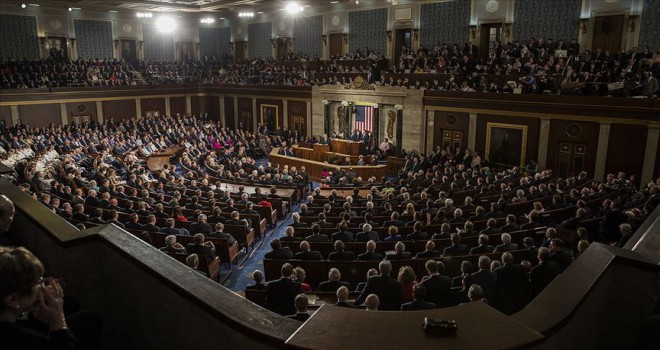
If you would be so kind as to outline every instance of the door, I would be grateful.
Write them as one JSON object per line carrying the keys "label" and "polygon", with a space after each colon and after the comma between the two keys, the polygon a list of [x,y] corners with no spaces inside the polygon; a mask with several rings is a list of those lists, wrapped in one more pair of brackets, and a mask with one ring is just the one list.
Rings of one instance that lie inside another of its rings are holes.
{"label": "door", "polygon": [[558,163],[556,166],[560,177],[567,177],[577,174],[585,169],[585,161],[586,145],[580,143],[560,142],[559,147],[559,152]]}
{"label": "door", "polygon": [[503,36],[503,27],[502,23],[491,23],[487,24],[482,24],[480,34],[479,53],[479,57],[483,59],[488,59],[490,53],[494,51],[495,45],[496,40],[502,40]]}
{"label": "door", "polygon": [[120,49],[119,56],[124,60],[131,62],[136,61],[137,57],[136,40],[128,39],[120,39]]}
{"label": "door", "polygon": [[277,38],[276,42],[277,48],[277,57],[280,58],[284,58],[287,56],[288,52],[288,39],[286,38]]}
{"label": "door", "polygon": [[235,41],[234,44],[234,56],[235,62],[242,62],[246,57],[247,42],[243,41]]}
{"label": "door", "polygon": [[412,36],[412,29],[397,29],[395,33],[395,46],[394,50],[395,64],[399,64],[401,59],[402,59],[401,55],[404,50],[407,52],[411,53],[412,48],[411,44]]}
{"label": "door", "polygon": [[[45,39],[45,47],[47,51],[48,56],[54,59],[64,59],[68,57],[67,39],[63,37],[49,37]],[[93,60],[95,58],[89,57]]]}
{"label": "door", "polygon": [[265,125],[269,131],[274,131],[280,129],[278,117],[279,111],[279,106],[275,105],[270,105],[262,104],[261,107],[260,124]]}
{"label": "door", "polygon": [[343,34],[341,33],[330,33],[329,36],[330,45],[329,52],[330,56],[342,56],[344,55],[343,48]]}
{"label": "door", "polygon": [[178,59],[180,60],[191,59],[193,58],[193,43],[191,42],[180,42],[179,45]]}
{"label": "door", "polygon": [[624,15],[619,15],[617,16],[602,16],[596,17],[592,45],[592,52],[598,49],[601,49],[603,53],[608,50],[613,53],[621,51],[624,25]]}

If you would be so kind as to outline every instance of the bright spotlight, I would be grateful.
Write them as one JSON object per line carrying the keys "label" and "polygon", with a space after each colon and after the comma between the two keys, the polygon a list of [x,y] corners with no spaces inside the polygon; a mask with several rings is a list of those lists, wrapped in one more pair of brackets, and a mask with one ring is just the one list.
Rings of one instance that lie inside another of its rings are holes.
{"label": "bright spotlight", "polygon": [[216,21],[215,20],[214,18],[207,17],[209,18],[203,18],[199,21],[203,24],[212,24]]}
{"label": "bright spotlight", "polygon": [[171,17],[167,16],[162,16],[164,17],[159,17],[156,21],[156,27],[160,32],[165,33],[169,33],[175,30],[176,24],[175,20]]}
{"label": "bright spotlight", "polygon": [[71,7],[69,7],[68,10],[70,12],[74,9]]}
{"label": "bright spotlight", "polygon": [[298,4],[294,2],[290,2],[286,7],[286,11],[291,14],[296,14],[302,11],[303,11],[303,7]]}
{"label": "bright spotlight", "polygon": [[21,6],[21,8],[25,9],[27,6],[25,3],[23,3],[19,6]]}
{"label": "bright spotlight", "polygon": [[255,13],[252,11],[242,11],[237,15],[240,17],[254,17]]}

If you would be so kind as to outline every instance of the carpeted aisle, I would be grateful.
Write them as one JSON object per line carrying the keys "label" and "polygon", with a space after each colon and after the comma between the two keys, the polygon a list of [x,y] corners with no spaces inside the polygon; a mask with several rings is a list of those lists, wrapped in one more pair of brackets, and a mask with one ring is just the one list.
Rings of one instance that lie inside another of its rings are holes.
{"label": "carpeted aisle", "polygon": [[[257,269],[263,271],[263,259],[265,254],[270,251],[270,242],[275,238],[283,237],[285,235],[286,227],[293,221],[290,213],[298,211],[299,207],[296,203],[291,209],[288,215],[282,220],[278,221],[277,225],[274,230],[268,229],[266,238],[255,244],[255,250],[251,251],[248,257],[243,256],[239,258],[239,262],[244,261],[236,268],[228,276],[220,276],[221,280],[225,279],[223,285],[233,291],[238,292],[244,291],[247,285],[253,284],[253,281],[247,276]],[[229,272],[225,270],[225,273]]]}

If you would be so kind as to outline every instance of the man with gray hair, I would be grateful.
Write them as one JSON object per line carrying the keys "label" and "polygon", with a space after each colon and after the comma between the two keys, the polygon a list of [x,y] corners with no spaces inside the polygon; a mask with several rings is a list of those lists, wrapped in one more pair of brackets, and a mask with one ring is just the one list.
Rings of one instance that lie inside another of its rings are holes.
{"label": "man with gray hair", "polygon": [[367,242],[371,240],[376,241],[374,242],[379,242],[380,240],[378,233],[374,231],[372,231],[372,225],[367,223],[363,225],[363,232],[361,232],[357,233],[355,242]]}
{"label": "man with gray hair", "polygon": [[262,271],[257,269],[250,274],[252,279],[254,280],[255,284],[253,285],[246,286],[246,290],[250,289],[251,290],[266,290],[266,286],[264,282],[264,275]]}
{"label": "man with gray hair", "polygon": [[502,244],[497,246],[496,247],[494,251],[494,252],[499,253],[507,252],[511,251],[516,250],[518,249],[518,245],[514,243],[511,243],[511,235],[507,233],[503,233],[502,235],[501,233],[501,238]]}
{"label": "man with gray hair", "polygon": [[348,308],[358,308],[352,304],[348,303],[347,301],[350,294],[349,290],[346,286],[339,287],[336,292],[337,300],[337,301],[334,305],[336,306]]}
{"label": "man with gray hair", "polygon": [[204,214],[200,214],[197,219],[198,220],[197,222],[190,225],[190,231],[192,234],[201,233],[205,235],[205,236],[213,232],[213,229],[210,224],[207,223],[207,216]]}
{"label": "man with gray hair", "polygon": [[529,288],[528,284],[529,278],[527,273],[522,266],[518,264],[514,264],[514,258],[511,253],[506,252],[502,254],[502,266],[496,269],[497,279],[494,291],[494,306],[503,313],[510,315],[521,310],[527,304]]}
{"label": "man with gray hair", "polygon": [[341,287],[349,288],[349,283],[347,282],[340,281],[341,277],[341,272],[336,268],[330,268],[328,275],[329,280],[320,283],[318,289],[319,292],[334,292]]}
{"label": "man with gray hair", "polygon": [[392,265],[390,261],[381,261],[379,264],[380,275],[370,277],[364,289],[356,300],[354,305],[358,306],[364,303],[369,295],[373,294],[377,295],[380,302],[380,307],[382,310],[397,311],[399,310],[403,300],[402,293],[401,284],[390,276]]}
{"label": "man with gray hair", "polygon": [[366,261],[376,261],[381,260],[385,257],[380,253],[376,253],[375,250],[377,246],[376,242],[372,240],[369,240],[366,244],[366,252],[358,255],[357,260]]}
{"label": "man with gray hair", "polygon": [[370,294],[366,297],[365,302],[366,310],[369,311],[378,311],[380,304],[380,299],[377,294]]}

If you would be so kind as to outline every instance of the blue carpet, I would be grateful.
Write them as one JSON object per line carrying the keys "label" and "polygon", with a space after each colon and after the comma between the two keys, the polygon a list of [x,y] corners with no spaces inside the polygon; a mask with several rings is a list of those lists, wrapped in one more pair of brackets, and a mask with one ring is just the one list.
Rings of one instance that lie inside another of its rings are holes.
{"label": "blue carpet", "polygon": [[[252,280],[249,276],[257,269],[263,271],[263,259],[266,253],[270,251],[270,242],[275,238],[279,238],[285,236],[286,227],[293,221],[289,213],[283,220],[279,220],[275,228],[267,230],[267,236],[255,244],[255,249],[250,252],[250,256],[246,257],[244,252],[238,259],[243,262],[236,268],[235,266],[232,272],[224,270],[225,274],[220,276],[221,280],[225,279],[222,285],[236,292],[244,291],[247,285],[253,284]],[[298,211],[298,205],[294,204],[290,210],[290,213]]]}

